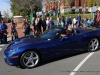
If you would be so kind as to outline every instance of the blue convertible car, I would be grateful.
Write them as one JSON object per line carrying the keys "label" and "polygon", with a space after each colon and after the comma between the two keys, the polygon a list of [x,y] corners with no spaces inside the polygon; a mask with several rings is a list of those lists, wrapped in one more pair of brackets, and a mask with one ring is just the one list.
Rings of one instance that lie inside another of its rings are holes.
{"label": "blue convertible car", "polygon": [[66,36],[62,37],[61,34],[66,34],[66,29],[61,27],[56,27],[52,28],[46,31],[42,34],[37,37],[32,36],[28,36],[20,38],[14,41],[10,44],[8,46],[4,52],[4,59],[6,63],[7,64],[13,66],[21,66],[25,68],[31,68],[35,67],[42,61],[54,58],[60,56],[68,54],[76,53],[82,51],[96,51],[98,49],[100,40],[100,30],[95,28],[85,29],[78,29],[80,28],[73,29],[70,36]]}

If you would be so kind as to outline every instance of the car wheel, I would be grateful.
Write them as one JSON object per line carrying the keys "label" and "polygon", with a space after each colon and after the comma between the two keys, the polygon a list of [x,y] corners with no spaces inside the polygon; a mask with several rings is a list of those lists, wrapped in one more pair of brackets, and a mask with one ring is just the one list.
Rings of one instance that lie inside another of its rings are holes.
{"label": "car wheel", "polygon": [[36,67],[39,63],[40,62],[40,58],[39,54],[35,51],[28,51],[24,53],[23,53],[20,59],[20,63],[22,67],[27,68],[32,68]]}
{"label": "car wheel", "polygon": [[88,44],[87,50],[92,52],[97,50],[99,46],[99,40],[96,38],[94,38],[90,40]]}

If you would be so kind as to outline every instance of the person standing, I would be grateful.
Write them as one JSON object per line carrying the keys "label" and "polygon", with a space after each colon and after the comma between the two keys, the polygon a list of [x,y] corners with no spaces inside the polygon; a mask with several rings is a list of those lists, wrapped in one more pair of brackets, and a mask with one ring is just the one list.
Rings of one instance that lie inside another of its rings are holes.
{"label": "person standing", "polygon": [[41,33],[41,20],[40,16],[37,16],[36,20],[35,21],[36,25],[37,33]]}
{"label": "person standing", "polygon": [[50,19],[48,17],[46,20],[47,29],[49,27],[49,23]]}
{"label": "person standing", "polygon": [[63,15],[62,18],[63,27],[65,27],[65,17]]}
{"label": "person standing", "polygon": [[97,20],[96,22],[97,16],[98,9],[95,13],[94,11],[94,26],[97,25]]}
{"label": "person standing", "polygon": [[81,17],[80,12],[76,18],[77,22],[77,26],[78,28],[81,24]]}
{"label": "person standing", "polygon": [[57,18],[57,26],[61,26],[61,18]]}
{"label": "person standing", "polygon": [[30,35],[30,27],[29,23],[28,23],[24,20],[23,19],[22,26],[22,30],[24,34],[24,36]]}
{"label": "person standing", "polygon": [[50,17],[50,19],[48,29],[53,27],[54,26],[54,22],[52,17]]}
{"label": "person standing", "polygon": [[22,23],[22,31],[24,34],[25,37],[26,35],[25,31],[26,23],[25,25],[25,20],[23,20]]}
{"label": "person standing", "polygon": [[45,17],[42,17],[42,22],[41,20],[42,23],[41,24],[43,28],[43,33],[46,29],[46,22]]}
{"label": "person standing", "polygon": [[18,38],[18,34],[16,29],[16,25],[12,20],[10,23],[10,28],[12,37],[12,41],[13,41]]}
{"label": "person standing", "polygon": [[34,36],[36,33],[36,29],[35,22],[35,18],[33,16],[32,20],[32,24],[31,22],[32,26],[31,28]]}
{"label": "person standing", "polygon": [[1,38],[1,44],[6,44],[7,42],[7,27],[8,29],[7,25],[6,25],[4,20],[2,20],[2,24],[0,26],[0,30],[2,33],[3,34]]}
{"label": "person standing", "polygon": [[3,34],[1,30],[0,31],[0,41],[2,44],[2,38]]}
{"label": "person standing", "polygon": [[77,23],[76,17],[74,17],[73,20],[73,28],[76,28],[77,26],[76,27]]}
{"label": "person standing", "polygon": [[27,18],[25,21],[25,30],[26,36],[29,36],[30,34],[30,24]]}
{"label": "person standing", "polygon": [[88,27],[88,21],[87,23],[88,19],[87,17],[86,19],[84,19],[83,23],[83,27],[86,28]]}
{"label": "person standing", "polygon": [[90,20],[89,18],[87,22],[88,26],[88,27],[92,27],[93,25],[93,21],[90,17]]}
{"label": "person standing", "polygon": [[66,17],[65,23],[65,27],[67,30],[70,23],[69,22],[69,17]]}
{"label": "person standing", "polygon": [[72,29],[72,20],[70,15],[69,20],[69,25]]}

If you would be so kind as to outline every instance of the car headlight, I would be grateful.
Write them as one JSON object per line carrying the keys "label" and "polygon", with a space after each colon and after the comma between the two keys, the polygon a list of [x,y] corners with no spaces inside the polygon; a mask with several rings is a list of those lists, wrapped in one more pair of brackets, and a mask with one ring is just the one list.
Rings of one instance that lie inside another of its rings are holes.
{"label": "car headlight", "polygon": [[10,48],[9,53],[8,51],[9,55],[11,53],[12,54],[18,50],[18,48]]}

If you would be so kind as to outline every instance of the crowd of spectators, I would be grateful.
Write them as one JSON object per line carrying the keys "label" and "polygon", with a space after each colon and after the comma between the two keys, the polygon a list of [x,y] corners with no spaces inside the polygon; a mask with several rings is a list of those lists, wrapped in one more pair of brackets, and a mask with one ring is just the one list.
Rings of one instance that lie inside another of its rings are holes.
{"label": "crowd of spectators", "polygon": [[[28,21],[28,19],[24,19],[22,23],[22,27],[21,28],[24,35],[25,36],[29,36],[30,34],[31,31],[33,33],[31,34],[35,36],[38,35],[51,28],[54,26],[55,26],[55,25],[53,18],[51,17],[46,17],[42,16],[42,17],[39,16],[35,17],[37,18],[33,17],[31,22]],[[56,26],[59,26],[67,28],[66,29],[71,28],[75,28],[82,27],[84,28],[91,27],[99,24],[97,23],[100,23],[100,11],[96,11],[94,14],[94,19],[88,18],[83,19],[83,17],[82,19],[80,12],[76,17],[72,18],[71,16],[64,16],[57,18],[57,20],[55,22],[57,22]],[[0,26],[0,40],[2,44],[8,43],[7,42],[7,27],[8,29],[7,25],[6,25],[4,20],[2,20],[2,24]],[[12,41],[18,38],[18,34],[16,28],[17,25],[13,22],[13,19],[10,23],[10,28],[12,37]]]}

